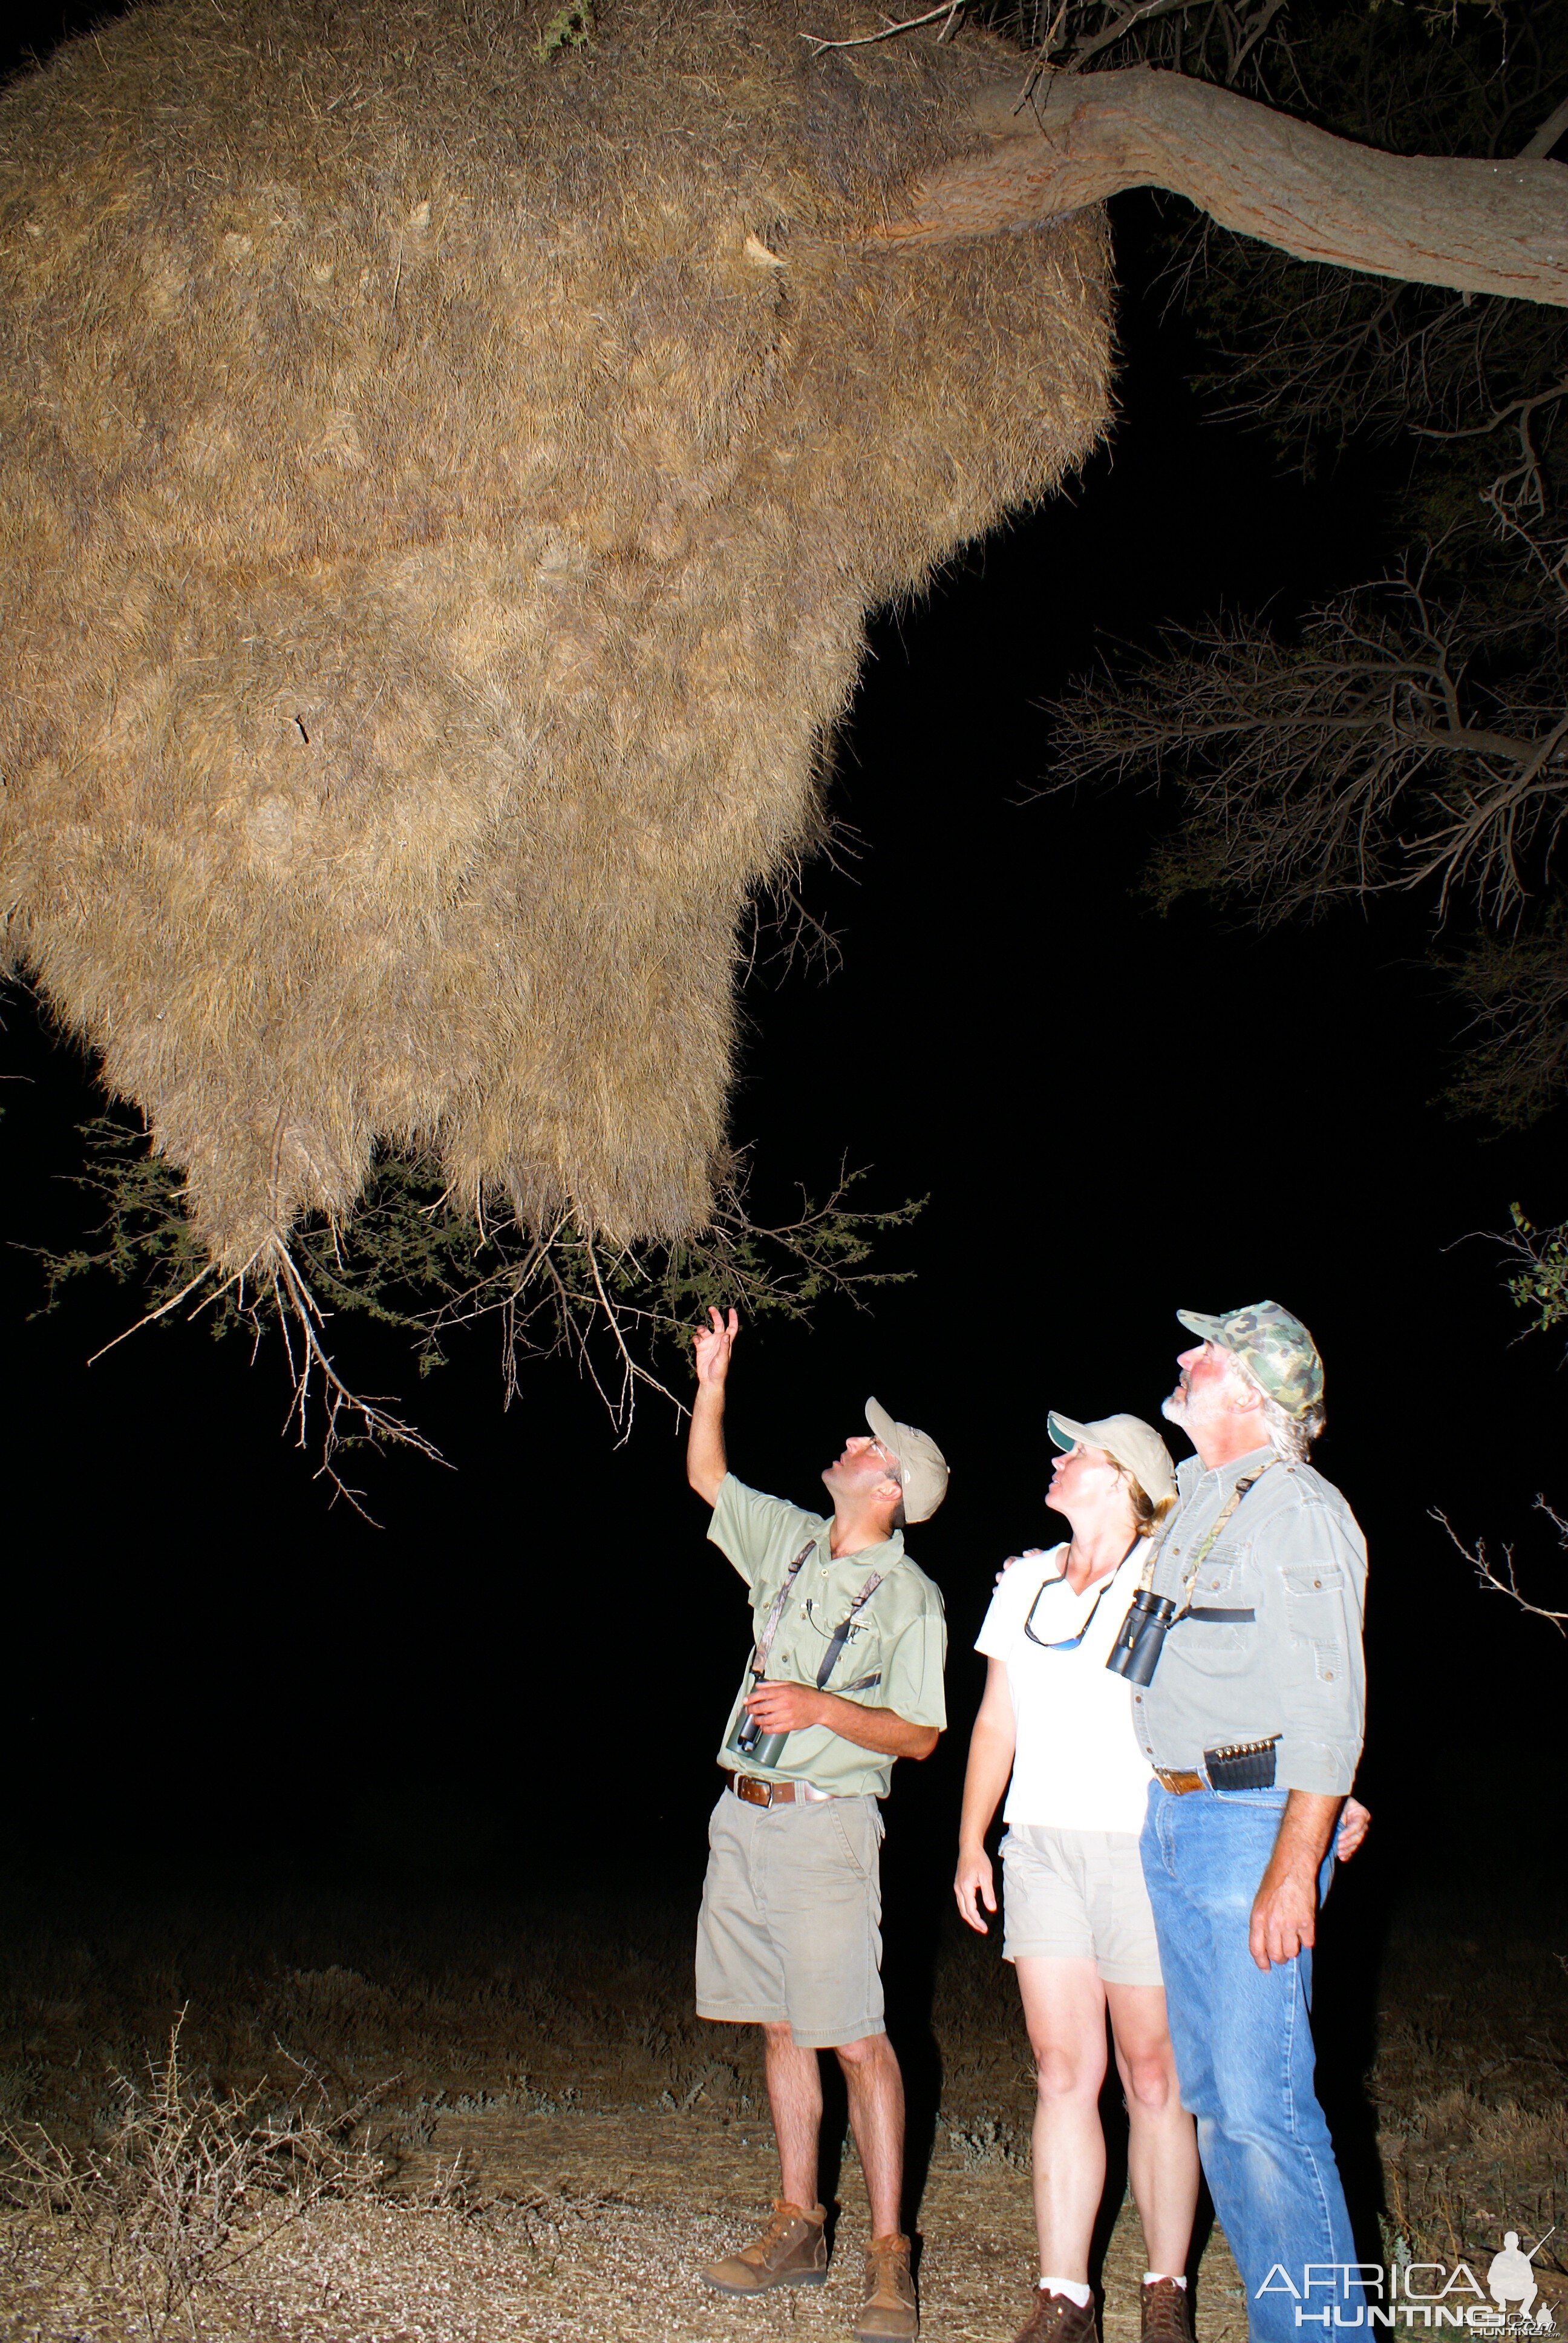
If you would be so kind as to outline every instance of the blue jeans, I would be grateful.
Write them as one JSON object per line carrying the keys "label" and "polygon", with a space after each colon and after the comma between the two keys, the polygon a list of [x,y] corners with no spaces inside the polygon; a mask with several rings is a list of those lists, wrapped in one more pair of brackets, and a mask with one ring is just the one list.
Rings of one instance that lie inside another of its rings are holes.
{"label": "blue jeans", "polygon": [[[1314,2054],[1310,2027],[1311,1953],[1260,1972],[1248,1947],[1252,1902],[1272,1852],[1287,1794],[1284,1790],[1171,1794],[1154,1782],[1140,1847],[1154,1914],[1182,2105],[1195,2116],[1202,2165],[1221,2222],[1244,2282],[1253,2343],[1329,2343],[1324,2328],[1362,2325],[1364,2314],[1352,2233],[1328,2128],[1314,2091]],[[1332,1871],[1329,1857],[1320,1876],[1320,1901]]]}

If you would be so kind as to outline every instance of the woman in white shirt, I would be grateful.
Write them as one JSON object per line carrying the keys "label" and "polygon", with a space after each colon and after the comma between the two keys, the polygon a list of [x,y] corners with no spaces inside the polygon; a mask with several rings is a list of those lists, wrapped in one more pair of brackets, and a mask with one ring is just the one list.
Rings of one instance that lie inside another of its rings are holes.
{"label": "woman in white shirt", "polygon": [[1050,1413],[1048,1429],[1060,1449],[1046,1502],[1071,1525],[1070,1543],[1022,1555],[1000,1580],[976,1647],[989,1657],[988,1684],[970,1742],[954,1891],[964,1920],[981,1934],[998,1902],[984,1836],[1006,1789],[1004,1957],[1015,1965],[1039,2079],[1033,2137],[1033,2188],[1041,2276],[1021,2343],[1096,2343],[1096,2317],[1088,2278],[1091,2236],[1104,2186],[1105,2150],[1097,2106],[1107,2061],[1107,2011],[1130,2118],[1129,2172],[1151,2265],[1142,2287],[1141,2331],[1148,2343],[1191,2343],[1184,2277],[1200,2176],[1193,2120],[1181,2110],[1151,1908],[1138,1852],[1151,1774],[1131,1725],[1131,1685],[1104,1664],[1151,1550],[1148,1541],[1176,1499],[1174,1467],[1159,1433],[1131,1414],[1083,1424]]}

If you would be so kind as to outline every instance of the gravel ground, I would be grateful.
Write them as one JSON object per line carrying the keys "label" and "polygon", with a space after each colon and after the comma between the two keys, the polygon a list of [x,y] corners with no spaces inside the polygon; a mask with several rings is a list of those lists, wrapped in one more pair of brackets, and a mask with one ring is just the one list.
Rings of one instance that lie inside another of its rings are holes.
{"label": "gravel ground", "polygon": [[[742,2303],[706,2292],[696,2269],[743,2241],[765,2217],[776,2171],[768,2125],[698,2106],[687,2113],[621,2112],[531,2116],[510,2110],[446,2117],[406,2178],[407,2196],[326,2205],[264,2243],[197,2302],[198,2334],[217,2343],[730,2343],[844,2336],[856,2299],[866,2217],[858,2167],[846,2157],[839,2237],[829,2285]],[[1010,2161],[939,2150],[922,2203],[921,2290],[926,2343],[1009,2343],[1027,2310],[1031,2256],[1028,2174]],[[0,2268],[0,2336],[7,2343],[139,2343],[192,2334],[183,2311],[166,2321],[74,2247],[59,2227],[18,2218],[9,2227]],[[1107,2343],[1133,2343],[1143,2247],[1134,2212],[1124,2205],[1105,2265]],[[1197,2302],[1200,2343],[1244,2343],[1246,2324],[1236,2272],[1217,2232],[1204,2258]],[[474,2176],[456,2191],[462,2202],[431,2206],[430,2193],[453,2195],[452,2159]]]}

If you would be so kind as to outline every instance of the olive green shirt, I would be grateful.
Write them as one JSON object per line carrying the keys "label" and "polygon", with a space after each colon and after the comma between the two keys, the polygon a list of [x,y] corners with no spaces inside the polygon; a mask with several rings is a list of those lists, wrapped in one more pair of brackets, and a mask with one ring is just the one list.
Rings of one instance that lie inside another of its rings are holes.
{"label": "olive green shirt", "polygon": [[[882,1572],[882,1582],[858,1612],[823,1690],[867,1706],[890,1709],[907,1723],[945,1729],[943,1675],[947,1636],[941,1594],[905,1554],[902,1534],[835,1560],[830,1554],[831,1521],[748,1487],[730,1473],[721,1483],[708,1534],[750,1588],[754,1642],[763,1630],[772,1602],[797,1555],[810,1545],[778,1626],[766,1676],[814,1687],[832,1638],[872,1573]],[[760,1767],[720,1745],[719,1765],[781,1782],[802,1780],[834,1795],[887,1795],[894,1759],[849,1741],[825,1725],[790,1732],[775,1766]],[[739,1726],[751,1677],[749,1665],[722,1736],[727,1745]]]}

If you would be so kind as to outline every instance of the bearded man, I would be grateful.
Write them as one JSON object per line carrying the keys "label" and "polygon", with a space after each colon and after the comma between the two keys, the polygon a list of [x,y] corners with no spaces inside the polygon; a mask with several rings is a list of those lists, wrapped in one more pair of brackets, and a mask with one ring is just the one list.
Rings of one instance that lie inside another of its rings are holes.
{"label": "bearded man", "polygon": [[1363,1622],[1366,1542],[1342,1493],[1307,1462],[1323,1423],[1323,1365],[1307,1328],[1276,1302],[1211,1315],[1177,1312],[1200,1342],[1179,1357],[1180,1382],[1162,1409],[1198,1451],[1178,1468],[1179,1503],[1155,1560],[1150,1592],[1173,1606],[1154,1670],[1133,1693],[1133,1725],[1155,1775],[1140,1848],[1154,1915],[1182,2103],[1195,2116],[1205,2177],[1247,2291],[1252,2343],[1300,2343],[1294,2314],[1314,2264],[1317,2300],[1331,2283],[1345,2324],[1361,2316],[1355,2249],[1330,2136],[1316,2094],[1309,2002],[1317,1914],[1332,1872],[1333,1835],[1359,1760],[1364,1720]]}

